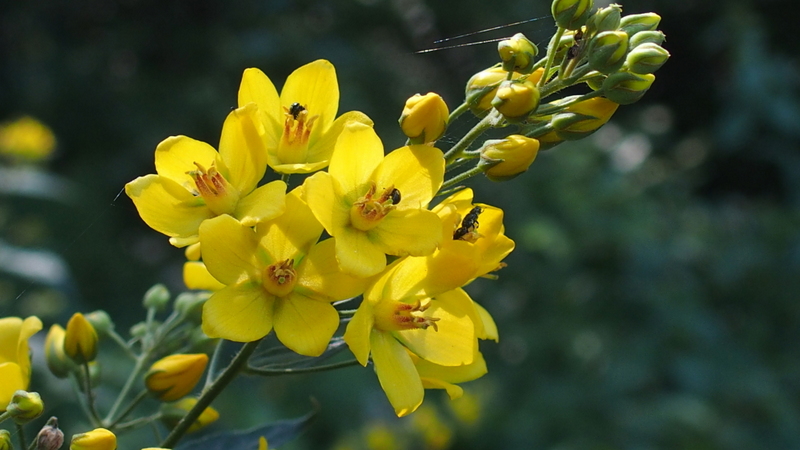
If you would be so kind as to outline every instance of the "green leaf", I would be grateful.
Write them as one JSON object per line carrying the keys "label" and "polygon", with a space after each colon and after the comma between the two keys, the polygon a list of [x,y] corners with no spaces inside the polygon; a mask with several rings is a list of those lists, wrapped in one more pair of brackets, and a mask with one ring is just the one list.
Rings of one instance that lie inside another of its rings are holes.
{"label": "green leaf", "polygon": [[256,427],[249,430],[230,431],[212,434],[195,440],[185,442],[177,446],[174,450],[257,450],[259,438],[263,436],[267,439],[269,448],[273,449],[285,444],[301,434],[315,417],[316,409],[303,416],[295,419],[280,421]]}
{"label": "green leaf", "polygon": [[277,340],[273,334],[264,339],[249,360],[249,368],[259,370],[276,371],[286,370],[288,374],[293,369],[307,369],[325,366],[326,362],[348,347],[342,337],[335,336],[330,341],[327,348],[323,354],[317,357],[311,357],[300,355],[287,348]]}

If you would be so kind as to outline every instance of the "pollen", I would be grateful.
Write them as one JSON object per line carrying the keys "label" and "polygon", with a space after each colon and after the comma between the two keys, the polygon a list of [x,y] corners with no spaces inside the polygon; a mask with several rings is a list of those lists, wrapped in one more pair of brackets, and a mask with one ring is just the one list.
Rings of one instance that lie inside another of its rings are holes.
{"label": "pollen", "polygon": [[391,211],[395,208],[396,204],[400,202],[401,196],[400,191],[392,185],[382,190],[380,195],[376,196],[377,189],[376,185],[372,183],[367,193],[353,204],[351,211],[351,222],[353,226],[363,231],[373,228]]}
{"label": "pollen", "polygon": [[278,297],[284,297],[293,291],[297,276],[294,266],[294,259],[288,259],[270,265],[265,268],[263,273],[262,284],[269,293]]}
{"label": "pollen", "polygon": [[378,303],[375,308],[375,327],[384,331],[394,331],[418,329],[425,329],[432,327],[434,331],[438,331],[438,327],[437,322],[441,319],[424,314],[430,308],[430,301],[424,304],[418,300],[413,304],[394,301],[386,301]]}
{"label": "pollen", "polygon": [[214,163],[207,169],[197,162],[193,162],[197,169],[186,173],[195,181],[196,194],[202,197],[211,211],[218,215],[225,214],[229,214],[234,211],[239,199],[239,193],[225,178],[216,168]]}
{"label": "pollen", "polygon": [[285,120],[284,123],[284,129],[282,139],[284,145],[291,146],[298,146],[307,144],[314,125],[319,116],[317,115],[310,115],[306,107],[298,103],[294,103],[288,108],[284,107]]}

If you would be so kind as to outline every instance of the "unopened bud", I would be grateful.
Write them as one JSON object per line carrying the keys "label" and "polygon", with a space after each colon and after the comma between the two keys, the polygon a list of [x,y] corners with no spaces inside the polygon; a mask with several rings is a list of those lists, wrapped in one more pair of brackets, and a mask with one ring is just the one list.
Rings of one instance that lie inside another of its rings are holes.
{"label": "unopened bud", "polygon": [[551,5],[551,12],[558,26],[570,30],[576,30],[585,24],[593,6],[593,0],[554,0]]}
{"label": "unopened bud", "polygon": [[[197,402],[197,398],[186,398],[173,403],[163,403],[160,409],[162,422],[169,428],[174,428],[183,417],[194,407]],[[201,414],[189,428],[188,432],[195,432],[205,427],[218,420],[219,414],[215,409],[209,406]]]}
{"label": "unopened bud", "polygon": [[[466,101],[475,116],[482,117],[492,108],[492,101],[495,97],[499,85],[508,78],[509,73],[499,66],[496,66],[477,73],[471,77],[467,83],[465,95]],[[526,78],[534,83],[538,82],[542,75],[543,69],[539,68]],[[510,75],[512,80],[517,79],[523,75],[518,72],[514,72]]]}
{"label": "unopened bud", "polygon": [[628,49],[628,35],[620,31],[606,31],[598,34],[590,40],[588,55],[589,67],[602,73],[609,74],[617,71],[621,68],[625,61],[625,57]]}
{"label": "unopened bud", "polygon": [[64,433],[59,429],[57,419],[56,417],[51,417],[37,435],[34,448],[37,450],[57,450],[62,447],[64,440]]}
{"label": "unopened bud", "polygon": [[[96,387],[99,385],[101,374],[101,367],[97,360],[88,363],[89,373],[89,383],[92,388]],[[86,383],[85,380],[85,370],[80,370],[76,371],[77,378],[78,376],[79,386],[78,387],[81,392],[85,392]]]}
{"label": "unopened bud", "polygon": [[177,354],[168,356],[154,363],[145,376],[145,384],[148,390],[162,401],[173,401],[181,398],[190,393],[200,379],[208,363],[208,356],[204,354]]}
{"label": "unopened bud", "polygon": [[29,392],[22,390],[17,390],[12,396],[11,401],[6,408],[6,412],[17,424],[21,425],[25,424],[38,417],[42,414],[44,408],[44,404],[39,394],[35,392]]}
{"label": "unopened bud", "polygon": [[64,346],[65,330],[58,323],[51,326],[46,338],[44,348],[46,363],[51,372],[58,378],[66,378],[72,370],[76,367],[74,362],[64,352]]}
{"label": "unopened bud", "polygon": [[92,312],[85,315],[85,317],[92,325],[98,334],[98,335],[103,336],[107,334],[114,329],[114,324],[109,315],[105,311],[101,310],[97,310]]}
{"label": "unopened bud", "polygon": [[11,435],[9,431],[4,429],[0,429],[0,450],[13,450],[12,440],[11,439]]}
{"label": "unopened bud", "polygon": [[149,289],[145,294],[143,298],[143,304],[146,309],[154,308],[158,311],[163,310],[168,305],[170,298],[170,291],[162,284],[156,284]]}
{"label": "unopened bud", "polygon": [[494,98],[491,104],[507,119],[517,119],[526,116],[537,108],[540,98],[540,93],[534,82],[529,79],[523,80],[511,80],[505,81],[500,85]]}
{"label": "unopened bud", "polygon": [[443,135],[447,127],[449,116],[449,110],[442,97],[435,93],[431,92],[425,95],[416,94],[407,100],[399,121],[399,125],[412,144],[422,144],[435,141]]}
{"label": "unopened bud", "polygon": [[641,31],[630,37],[629,42],[629,48],[632,49],[646,43],[651,43],[659,45],[663,44],[665,37],[664,33],[658,30],[654,31]]}
{"label": "unopened bud", "polygon": [[500,58],[503,62],[503,69],[507,72],[515,71],[525,73],[529,72],[535,62],[535,58],[538,53],[538,48],[521,33],[517,33],[509,39],[498,42],[498,50]]}
{"label": "unopened bud", "polygon": [[650,87],[655,79],[655,75],[651,74],[636,74],[628,72],[619,72],[609,76],[604,82],[602,87],[604,91],[605,96],[610,100],[621,105],[625,105],[634,103],[640,99]]}
{"label": "unopened bud", "polygon": [[116,436],[110,431],[104,428],[97,428],[86,433],[74,435],[71,441],[70,450],[115,450],[117,447]]}
{"label": "unopened bud", "polygon": [[209,297],[209,293],[193,293],[185,292],[178,295],[175,300],[174,309],[189,321],[193,323],[200,324],[202,319],[202,312],[203,306]]}
{"label": "unopened bud", "polygon": [[69,321],[67,325],[64,341],[64,351],[76,364],[83,364],[96,359],[97,351],[98,335],[93,327],[85,317],[80,313],[75,313]]}
{"label": "unopened bud", "polygon": [[620,24],[620,30],[626,32],[629,36],[633,36],[638,33],[644,31],[652,31],[657,30],[661,18],[658,14],[652,13],[639,14],[629,15],[622,17]]}
{"label": "unopened bud", "polygon": [[487,177],[493,181],[505,181],[515,177],[527,170],[537,156],[539,148],[539,140],[520,135],[511,135],[503,139],[486,141],[481,149],[481,160],[477,167],[483,167]]}
{"label": "unopened bud", "polygon": [[653,73],[659,69],[670,57],[669,52],[662,47],[654,43],[645,43],[633,49],[628,55],[626,59],[626,64],[629,71],[638,74],[646,74]]}
{"label": "unopened bud", "polygon": [[607,7],[598,9],[589,19],[587,23],[587,27],[592,34],[607,31],[615,31],[620,27],[622,7],[617,4],[612,4]]}
{"label": "unopened bud", "polygon": [[578,102],[568,107],[564,111],[553,116],[551,123],[556,135],[563,140],[576,140],[584,138],[588,136],[598,129],[608,121],[617,109],[619,105],[603,97],[597,97]]}

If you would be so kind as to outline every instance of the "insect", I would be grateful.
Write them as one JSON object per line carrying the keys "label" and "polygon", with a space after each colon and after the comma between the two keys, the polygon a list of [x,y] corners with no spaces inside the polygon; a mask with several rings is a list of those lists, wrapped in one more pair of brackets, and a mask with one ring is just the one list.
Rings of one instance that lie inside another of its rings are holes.
{"label": "insect", "polygon": [[475,206],[466,214],[461,223],[461,226],[454,231],[453,238],[455,240],[464,240],[473,241],[469,235],[475,233],[479,225],[478,218],[483,209],[479,206]]}
{"label": "insect", "polygon": [[399,190],[395,188],[390,192],[390,197],[392,201],[392,204],[395,205],[399,203],[401,199],[401,195]]}
{"label": "insect", "polygon": [[288,113],[296,120],[298,119],[298,115],[299,115],[304,111],[306,111],[306,108],[299,103],[295,102],[296,103],[292,103],[288,109]]}

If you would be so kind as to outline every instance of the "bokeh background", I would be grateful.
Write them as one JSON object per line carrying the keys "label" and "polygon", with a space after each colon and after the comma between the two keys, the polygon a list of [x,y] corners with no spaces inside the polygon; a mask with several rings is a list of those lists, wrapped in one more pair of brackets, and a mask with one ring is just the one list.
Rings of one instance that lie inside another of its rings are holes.
{"label": "bokeh background", "polygon": [[[239,382],[215,404],[224,416],[214,429],[243,428],[306,414],[316,398],[321,408],[315,423],[286,449],[783,449],[800,448],[800,213],[800,109],[796,4],[787,0],[627,0],[624,13],[658,12],[671,58],[642,102],[621,108],[609,124],[591,137],[543,152],[525,175],[504,184],[475,179],[476,199],[505,209],[507,233],[518,243],[498,281],[478,280],[467,290],[493,314],[501,331],[501,342],[482,345],[491,373],[466,387],[466,397],[451,404],[441,392],[428,391],[423,409],[406,419],[395,418],[371,370],[356,367],[329,373]],[[396,122],[405,99],[415,93],[440,92],[452,107],[461,101],[468,76],[496,62],[494,43],[419,54],[439,39],[530,18],[539,20],[466,39],[473,42],[522,32],[543,48],[554,29],[546,1],[421,0],[257,1],[183,0],[35,0],[0,3],[0,123],[30,114],[52,127],[59,145],[51,158],[20,179],[20,165],[4,160],[0,177],[0,316],[37,314],[47,323],[63,323],[75,311],[107,310],[122,331],[143,318],[141,295],[158,281],[180,292],[182,253],[142,222],[121,189],[126,182],[153,171],[153,150],[165,136],[184,134],[216,145],[223,120],[234,105],[242,70],[259,66],[279,85],[294,68],[321,57],[336,65],[341,93],[340,111],[359,110],[371,116],[388,149],[403,145]],[[54,398],[69,391],[41,367],[35,368],[33,387]],[[67,426],[80,426],[69,400],[54,400],[48,404]],[[462,119],[453,125],[444,142],[452,142],[475,123]],[[122,449],[156,442],[126,442]]]}

